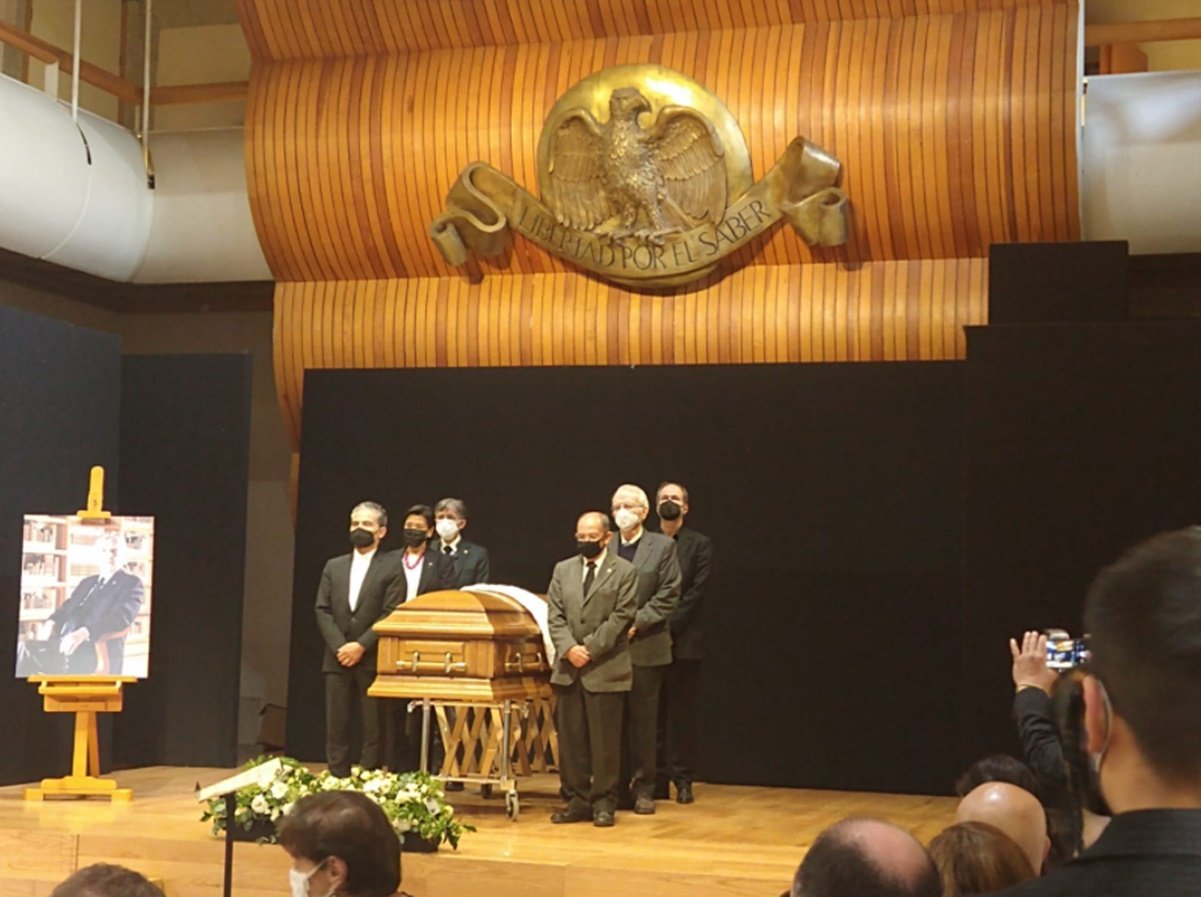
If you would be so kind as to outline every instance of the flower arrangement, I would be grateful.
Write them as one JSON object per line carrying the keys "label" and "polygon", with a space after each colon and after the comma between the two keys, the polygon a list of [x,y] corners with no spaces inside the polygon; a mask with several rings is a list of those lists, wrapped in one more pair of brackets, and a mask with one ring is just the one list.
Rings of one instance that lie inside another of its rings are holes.
{"label": "flower arrangement", "polygon": [[[360,791],[379,805],[403,840],[419,839],[436,845],[445,842],[456,848],[463,833],[476,830],[454,818],[454,808],[446,802],[442,784],[427,773],[409,772],[400,774],[354,767],[348,777],[340,778],[325,771],[313,773],[295,759],[280,757],[282,765],[272,781],[262,786],[250,785],[237,792],[233,823],[248,833],[261,832],[257,840],[267,843],[275,843],[275,823],[290,811],[294,803],[302,797],[324,791]],[[228,824],[224,799],[219,797],[208,800],[200,821],[211,822],[213,835],[223,832]],[[251,768],[274,758],[261,757],[249,762],[245,768]]]}

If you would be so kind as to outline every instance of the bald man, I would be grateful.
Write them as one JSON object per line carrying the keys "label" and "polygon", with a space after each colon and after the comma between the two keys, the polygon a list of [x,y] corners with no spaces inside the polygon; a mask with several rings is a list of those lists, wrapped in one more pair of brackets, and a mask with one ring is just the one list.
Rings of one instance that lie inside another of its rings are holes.
{"label": "bald man", "polygon": [[979,822],[989,824],[999,829],[1017,843],[1029,860],[1035,872],[1041,874],[1051,843],[1047,832],[1046,815],[1043,806],[1029,791],[1008,783],[990,781],[975,788],[962,799],[957,809],[955,822]]}
{"label": "bald man", "polygon": [[632,564],[604,551],[611,536],[609,518],[601,512],[588,512],[577,520],[575,535],[577,554],[556,564],[548,590],[548,627],[557,655],[550,679],[557,698],[558,759],[563,793],[567,796],[568,806],[550,816],[555,824],[591,821],[602,828],[614,825],[620,770],[623,702],[634,681],[627,633],[637,610],[638,573]]}
{"label": "bald man", "polygon": [[813,843],[796,872],[790,897],[940,897],[941,883],[937,868],[926,849],[908,832],[882,820],[852,817],[841,821],[826,829]]}

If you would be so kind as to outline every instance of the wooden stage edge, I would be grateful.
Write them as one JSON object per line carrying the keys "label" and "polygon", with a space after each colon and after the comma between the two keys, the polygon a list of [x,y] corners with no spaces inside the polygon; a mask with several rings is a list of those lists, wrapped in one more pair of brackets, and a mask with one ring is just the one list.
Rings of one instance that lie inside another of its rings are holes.
{"label": "wooden stage edge", "polygon": [[[506,819],[503,797],[486,800],[473,790],[449,795],[460,816],[479,830],[465,836],[457,852],[445,847],[434,855],[404,855],[402,888],[416,897],[607,897],[654,894],[658,897],[696,897],[700,894],[776,897],[789,886],[795,868],[814,837],[829,824],[848,815],[871,815],[895,821],[926,842],[953,820],[954,798],[698,784],[693,806],[660,801],[658,814],[646,818],[619,812],[617,827],[605,830],[586,824],[553,826],[547,817],[557,805],[557,777],[542,775],[520,781],[521,813],[517,823]],[[155,767],[115,773],[119,785],[134,789],[132,803],[85,800],[23,801],[22,786],[0,787],[0,897],[41,897],[77,868],[100,861],[124,864],[164,883],[167,897],[216,897],[221,893],[223,845],[202,822],[192,789],[226,777],[230,769]],[[288,857],[278,846],[239,844],[234,851],[234,895],[288,894]]]}

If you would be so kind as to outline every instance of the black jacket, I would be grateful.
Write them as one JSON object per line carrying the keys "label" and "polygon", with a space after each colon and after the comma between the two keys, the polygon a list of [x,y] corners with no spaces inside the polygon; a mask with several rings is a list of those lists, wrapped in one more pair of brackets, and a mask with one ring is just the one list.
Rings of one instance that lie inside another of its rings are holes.
{"label": "black jacket", "polygon": [[[364,647],[365,653],[360,663],[374,668],[378,637],[371,627],[395,609],[393,587],[398,577],[403,588],[404,582],[400,558],[402,552],[377,550],[367,570],[354,612],[349,607],[349,592],[351,553],[328,560],[322,574],[315,607],[317,623],[325,643],[322,672],[340,672],[344,669],[337,661],[336,650],[346,643],[354,640]],[[403,602],[403,589],[398,596]]]}
{"label": "black jacket", "polygon": [[[456,553],[452,555],[444,555],[449,561],[453,571],[451,579],[452,583],[448,588],[461,588],[466,586],[490,582],[490,557],[486,548],[461,538],[456,547]],[[432,542],[430,549],[441,553],[443,548],[440,538]]]}
{"label": "black jacket", "polygon": [[709,576],[713,542],[707,536],[685,526],[676,535],[677,560],[681,571],[681,599],[669,618],[669,625],[673,641],[673,657],[677,659],[699,660],[703,657],[704,641],[704,625],[703,600],[705,586]]}
{"label": "black jacket", "polygon": [[998,892],[1005,897],[1149,897],[1195,897],[1201,893],[1201,810],[1147,810],[1121,814],[1115,817],[1091,849],[1050,875]]}

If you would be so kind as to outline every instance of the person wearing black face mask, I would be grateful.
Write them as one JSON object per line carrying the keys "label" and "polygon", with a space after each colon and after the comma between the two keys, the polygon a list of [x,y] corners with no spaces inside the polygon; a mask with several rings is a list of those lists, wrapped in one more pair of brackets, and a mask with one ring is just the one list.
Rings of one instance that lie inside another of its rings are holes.
{"label": "person wearing black face mask", "polygon": [[681,574],[681,598],[667,620],[672,638],[672,663],[667,672],[659,707],[659,760],[655,791],[656,800],[669,797],[669,779],[676,787],[676,799],[681,805],[694,802],[693,782],[698,762],[698,700],[703,652],[703,625],[702,602],[710,568],[712,545],[709,537],[684,525],[690,507],[688,490],[680,483],[663,482],[656,492],[656,506],[661,532],[675,540],[677,559]]}
{"label": "person wearing black face mask", "polygon": [[626,634],[636,614],[638,573],[632,564],[604,550],[611,536],[609,518],[601,512],[588,512],[579,518],[576,529],[577,554],[556,564],[548,590],[548,624],[556,655],[551,679],[557,698],[557,723],[561,785],[569,804],[550,818],[556,824],[591,821],[598,827],[613,826],[620,772],[623,704],[634,678]]}
{"label": "person wearing black face mask", "polygon": [[[405,513],[402,536],[405,548],[400,555],[400,575],[394,581],[388,594],[387,603],[394,608],[426,593],[454,588],[454,568],[448,556],[427,549],[435,531],[435,514],[428,505],[420,504],[410,507]],[[417,768],[420,746],[420,735],[416,715],[407,713],[407,701],[390,701],[391,713],[389,717],[390,745],[388,753],[392,761],[391,765],[398,770],[411,770]]]}
{"label": "person wearing black face mask", "polygon": [[381,765],[380,707],[376,699],[368,698],[366,692],[375,675],[378,636],[371,627],[395,609],[393,587],[400,575],[399,553],[378,551],[387,530],[387,511],[376,502],[362,502],[351,511],[349,539],[354,551],[327,561],[322,574],[315,607],[318,626],[326,646],[322,667],[325,681],[327,730],[326,749],[329,769],[341,778],[350,774],[352,720],[358,709],[362,731],[361,764],[369,769]]}

